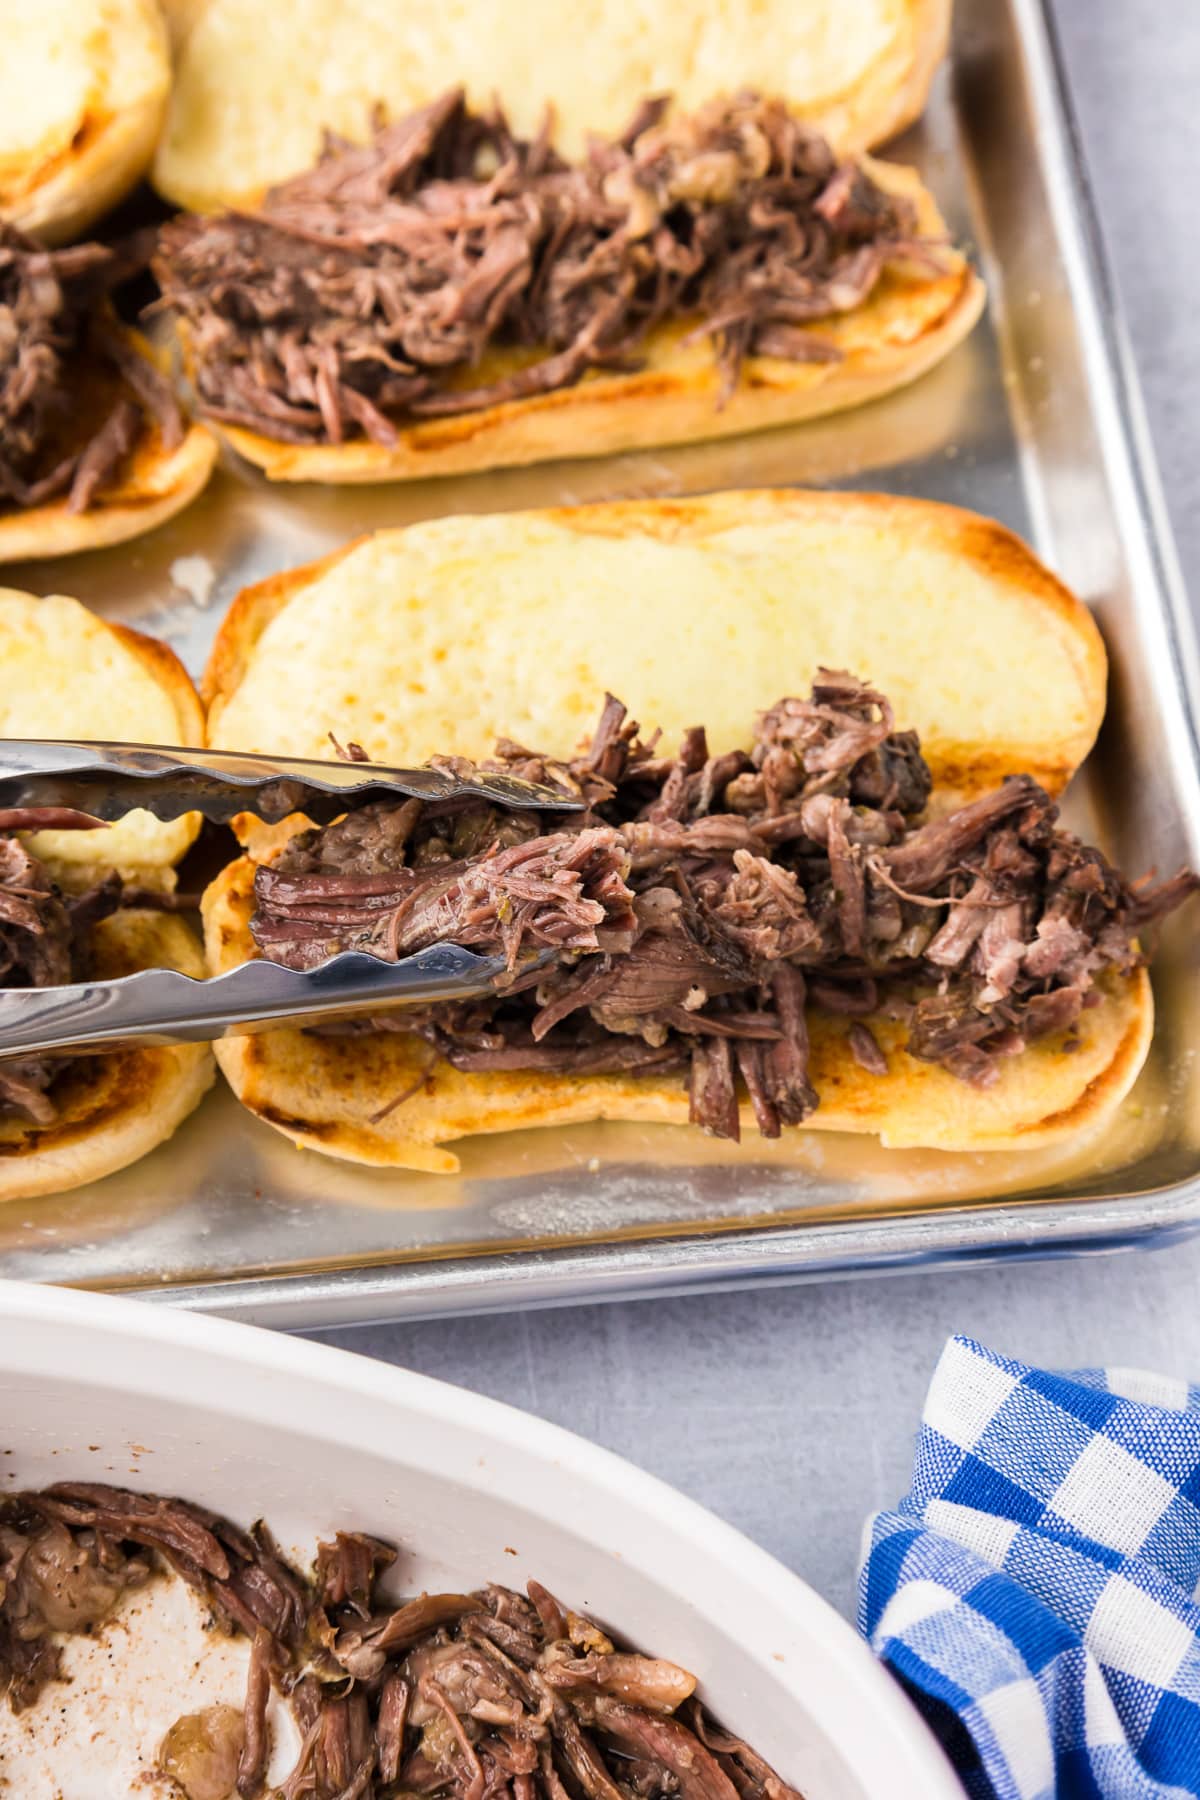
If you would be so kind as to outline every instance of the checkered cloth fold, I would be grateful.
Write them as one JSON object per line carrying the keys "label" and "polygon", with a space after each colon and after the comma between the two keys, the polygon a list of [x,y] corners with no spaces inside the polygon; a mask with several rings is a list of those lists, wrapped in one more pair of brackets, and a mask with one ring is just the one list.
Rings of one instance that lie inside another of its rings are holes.
{"label": "checkered cloth fold", "polygon": [[1173,1800],[1200,1791],[1200,1387],[1122,1368],[1054,1374],[1005,1358],[966,1338],[954,1338],[940,1358],[924,1408],[910,1493],[897,1509],[869,1521],[859,1597],[859,1627],[932,1724],[971,1795],[984,1800]]}

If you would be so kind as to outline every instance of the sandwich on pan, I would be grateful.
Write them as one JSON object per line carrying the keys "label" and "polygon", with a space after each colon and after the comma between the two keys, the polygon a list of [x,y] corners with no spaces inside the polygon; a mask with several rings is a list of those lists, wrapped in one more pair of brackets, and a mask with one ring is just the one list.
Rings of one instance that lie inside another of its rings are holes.
{"label": "sandwich on pan", "polygon": [[[202,977],[204,958],[193,932],[171,909],[176,865],[196,833],[195,819],[158,822],[143,812],[130,813],[116,825],[96,828],[86,814],[53,808],[0,811],[0,988],[48,987],[91,977],[105,979],[161,965]],[[139,1048],[103,1056],[0,1061],[0,1200],[22,1199],[70,1188],[126,1166],[169,1137],[210,1085],[215,1071],[206,1045],[171,1049]],[[68,736],[103,738],[118,728],[137,741],[201,742],[204,718],[183,666],[163,644],[101,621],[71,598],[42,598],[0,589],[0,735],[6,738]]]}
{"label": "sandwich on pan", "polygon": [[123,541],[149,530],[184,507],[205,484],[215,461],[216,442],[203,426],[188,424],[146,341],[119,322],[108,301],[112,288],[132,271],[120,252],[95,242],[49,251],[16,227],[0,220],[0,562],[60,555]]}
{"label": "sandwich on pan", "polygon": [[948,244],[934,203],[909,169],[841,159],[779,102],[747,93],[681,116],[649,101],[617,138],[593,142],[583,160],[568,164],[541,134],[518,140],[501,114],[477,114],[457,91],[379,131],[365,148],[335,144],[316,168],[275,188],[254,211],[180,217],[163,227],[155,270],[174,314],[199,408],[244,456],[278,480],[367,481],[438,474],[712,437],[815,416],[872,398],[920,375],[966,335],[981,311],[984,290],[963,255]]}
{"label": "sandwich on pan", "polygon": [[156,0],[31,0],[4,8],[4,49],[0,61],[0,216],[48,243],[63,243],[79,235],[130,190],[149,166],[164,119],[171,80],[166,28]]}
{"label": "sandwich on pan", "polygon": [[[231,612],[208,671],[210,740],[227,748],[352,755],[404,763],[441,751],[478,758],[480,735],[509,719],[492,764],[585,798],[585,814],[499,813],[478,805],[373,804],[323,829],[259,835],[205,895],[206,943],[215,972],[255,955],[306,968],[355,946],[394,960],[440,940],[507,954],[513,977],[501,995],[333,1028],[281,1031],[220,1043],[216,1055],[243,1103],[300,1144],[363,1162],[439,1171],[458,1167],[445,1142],[477,1133],[603,1118],[698,1125],[725,1139],[802,1125],[877,1133],[886,1144],[976,1150],[1050,1142],[1102,1119],[1128,1091],[1147,1053],[1153,1013],[1140,936],[1194,884],[1132,885],[1060,824],[1054,798],[1086,753],[1102,717],[1105,659],[1091,618],[1008,532],[950,508],[874,497],[768,494],[442,521],[382,535],[245,593]],[[869,679],[845,672],[852,646]],[[648,728],[661,693],[664,733]]]}
{"label": "sandwich on pan", "polygon": [[[622,51],[605,81],[571,43],[572,73],[531,118],[528,87],[503,52],[484,82],[423,90],[419,35],[383,24],[374,98],[389,102],[392,123],[369,125],[355,86],[356,32],[338,22],[330,88],[325,81],[323,16],[289,48],[286,101],[269,105],[277,70],[228,66],[256,11],[243,0],[210,0],[186,40],[175,112],[157,168],[165,192],[206,209],[164,226],[155,265],[200,409],[238,451],[274,479],[346,482],[419,477],[715,437],[822,415],[879,396],[925,372],[967,334],[983,307],[983,288],[914,171],[863,156],[862,147],[919,105],[947,8],[891,7],[893,35],[858,67],[854,34],[880,9],[861,3],[829,23],[828,58],[841,41],[863,87],[856,106],[813,47],[822,40],[811,8],[773,20],[771,56],[746,55],[742,32],[713,5],[691,21],[705,47],[703,76],[671,33],[661,60]],[[479,34],[520,39],[545,26],[530,62],[543,86],[556,66],[552,41],[578,29],[569,9],[539,6],[479,18],[462,67],[475,69]],[[236,119],[237,166],[221,161],[209,134],[216,118]],[[320,117],[297,91],[308,65],[322,69]],[[388,87],[388,56],[401,44],[411,66],[403,82]],[[328,139],[316,164],[318,123],[361,136]],[[396,99],[418,94],[426,103],[409,112]],[[613,42],[596,46],[599,62],[616,55]],[[664,91],[648,98],[649,71]]]}

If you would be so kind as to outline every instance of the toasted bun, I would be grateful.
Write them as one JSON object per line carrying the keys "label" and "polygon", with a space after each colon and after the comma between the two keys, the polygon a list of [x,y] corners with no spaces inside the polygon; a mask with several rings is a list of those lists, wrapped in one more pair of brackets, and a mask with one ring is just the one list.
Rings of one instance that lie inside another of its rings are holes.
{"label": "toasted bun", "polygon": [[[0,588],[0,738],[43,737],[110,738],[120,736],[133,741],[187,745],[203,743],[203,713],[191,680],[173,652],[159,641],[97,617],[74,599],[56,595],[44,598]],[[114,867],[129,881],[160,889],[174,887],[174,866],[195,837],[200,823],[196,814],[162,823],[144,811],[134,811],[114,825],[90,832],[43,832],[30,835],[29,846],[65,887],[78,889]]]}
{"label": "toasted bun", "polygon": [[[48,1127],[0,1116],[0,1203],[74,1188],[124,1168],[164,1142],[197,1104],[214,1079],[213,1059],[207,1045],[190,1045],[169,1049],[139,1049],[75,1061],[67,1068],[55,1089],[59,1117]],[[177,917],[153,912],[125,911],[99,923],[93,937],[93,968],[98,979],[121,977],[146,967],[167,966],[200,978],[206,973],[203,956],[192,931]]]}
{"label": "toasted bun", "polygon": [[552,107],[557,139],[569,153],[583,149],[588,131],[617,134],[645,95],[667,92],[689,109],[724,91],[748,87],[780,94],[844,153],[858,153],[885,140],[919,114],[947,41],[951,0],[809,0],[797,7],[774,1],[750,18],[729,0],[699,0],[676,8],[639,0],[618,8],[598,0],[526,0],[516,8],[453,0],[432,8],[399,8],[388,0],[360,0],[349,10],[330,0],[293,0],[283,13],[264,0],[169,0],[178,60],[167,125],[154,162],[154,181],[166,197],[197,211],[253,202],[266,187],[312,164],[327,129],[353,140],[367,137],[377,105],[394,118],[461,82],[476,106],[502,100],[518,134],[535,134]]}
{"label": "toasted bun", "polygon": [[[461,1073],[435,1057],[423,1041],[393,1031],[337,1038],[285,1030],[219,1042],[216,1057],[235,1094],[250,1110],[303,1147],[347,1160],[402,1169],[454,1174],[460,1164],[444,1143],[471,1135],[599,1120],[686,1125],[689,1101],[681,1078],[569,1077],[532,1072]],[[1097,1125],[1127,1094],[1147,1055],[1154,1021],[1149,980],[1141,973],[1106,986],[1104,1002],[1081,1016],[1078,1049],[1064,1055],[1061,1037],[1045,1039],[1004,1064],[997,1084],[985,1090],[970,1087],[939,1066],[917,1061],[903,1050],[904,1028],[884,1017],[868,1021],[890,1064],[887,1076],[870,1075],[857,1064],[846,1043],[847,1020],[811,1012],[811,1078],[821,1102],[810,1129],[877,1134],[884,1145],[962,1151],[1011,1150],[1051,1143]],[[255,863],[247,856],[225,869],[204,896],[205,946],[214,974],[235,966],[255,953],[250,931]],[[742,1107],[747,1156],[753,1156],[755,1129],[752,1110]]]}
{"label": "toasted bun", "polygon": [[[206,674],[210,741],[232,748],[329,755],[329,733],[361,743],[372,758],[403,764],[442,750],[481,758],[499,733],[564,756],[589,734],[605,687],[673,742],[686,726],[704,722],[715,752],[745,741],[754,713],[782,693],[804,691],[821,662],[865,674],[893,698],[899,724],[918,728],[944,798],[966,798],[1023,769],[1058,791],[1088,751],[1104,711],[1105,655],[1092,619],[1011,533],[944,505],[886,497],[783,491],[443,520],[375,535],[324,561],[248,589],[230,611]],[[217,1058],[241,1101],[295,1141],[342,1158],[402,1168],[452,1172],[458,1161],[441,1145],[460,1136],[599,1119],[683,1124],[689,1107],[679,1079],[567,1078],[530,1073],[465,1075],[437,1062],[421,1042],[390,1032],[338,1039],[281,1031],[220,1044]],[[1051,1039],[1005,1065],[999,1083],[982,1093],[907,1055],[894,1021],[872,1021],[891,1068],[885,1079],[863,1072],[846,1047],[847,1020],[811,1018],[818,1129],[875,1132],[886,1145],[981,1151],[1049,1143],[1102,1121],[1128,1090],[1147,1052],[1153,1015],[1147,981],[1113,983],[1069,1056]],[[222,874],[205,898],[206,949],[215,972],[252,956],[253,862],[244,858]],[[256,838],[260,853],[287,827]]]}
{"label": "toasted bun", "polygon": [[607,503],[575,509],[448,518],[375,534],[323,560],[245,589],[226,616],[203,680],[210,742],[225,748],[330,757],[330,736],[360,742],[372,759],[403,765],[439,752],[486,758],[500,734],[564,757],[590,736],[606,689],[621,697],[647,729],[660,725],[670,746],[689,725],[705,724],[715,752],[748,742],[754,716],[781,696],[806,691],[818,666],[848,667],[889,694],[900,727],[917,729],[945,800],[967,798],[1022,770],[1057,793],[1089,751],[1104,711],[1107,658],[1092,617],[1015,536],[993,522],[942,504],[886,496],[769,489],[672,501]]}
{"label": "toasted bun", "polygon": [[[213,434],[202,425],[190,424],[181,443],[173,451],[165,448],[157,428],[148,423],[122,470],[120,480],[104,488],[89,507],[78,513],[69,512],[65,496],[35,507],[15,508],[0,505],[0,564],[62,556],[116,544],[144,534],[182,510],[204,488],[215,464],[218,447]],[[133,332],[128,334],[149,358],[153,353],[143,337]],[[100,404],[100,395],[79,395],[81,408]]]}
{"label": "toasted bun", "polygon": [[166,111],[170,80],[166,27],[155,0],[24,0],[5,8],[0,63],[0,214],[50,244],[75,238],[131,188],[150,163]]}
{"label": "toasted bun", "polygon": [[173,58],[177,60],[194,26],[206,9],[207,0],[159,0],[160,9],[165,19]]}
{"label": "toasted bun", "polygon": [[[925,373],[965,338],[980,316],[985,298],[984,286],[961,254],[947,251],[945,270],[929,282],[888,273],[860,308],[822,321],[816,331],[843,351],[838,362],[799,362],[767,357],[747,358],[735,393],[721,405],[719,370],[711,341],[683,342],[692,326],[678,322],[658,330],[639,351],[639,367],[631,371],[590,371],[577,385],[455,416],[406,425],[392,448],[359,439],[339,445],[290,445],[238,427],[218,427],[231,447],[274,480],[358,483],[440,476],[566,457],[599,456],[641,447],[705,440],[820,417],[879,397]],[[940,237],[945,228],[935,203],[912,169],[872,162],[869,166],[881,186],[914,199],[924,233]],[[501,377],[528,357],[500,347],[467,373],[472,385]]]}
{"label": "toasted bun", "polygon": [[[191,681],[171,649],[156,640],[97,618],[73,599],[0,589],[0,737],[122,737],[138,741],[196,744],[203,741],[203,713]],[[171,1049],[144,1049],[73,1061],[55,1088],[58,1117],[47,1128],[0,1116],[0,1200],[21,1199],[72,1188],[126,1166],[168,1138],[213,1081],[214,1065],[206,1045]],[[163,823],[138,810],[112,826],[88,832],[39,832],[26,837],[30,848],[66,890],[82,890],[113,867],[128,881],[159,890],[174,888],[174,864],[197,834],[197,815]],[[204,958],[193,933],[177,916],[127,909],[99,923],[91,940],[93,971],[99,979],[126,975],[142,968],[166,965],[203,978]]]}

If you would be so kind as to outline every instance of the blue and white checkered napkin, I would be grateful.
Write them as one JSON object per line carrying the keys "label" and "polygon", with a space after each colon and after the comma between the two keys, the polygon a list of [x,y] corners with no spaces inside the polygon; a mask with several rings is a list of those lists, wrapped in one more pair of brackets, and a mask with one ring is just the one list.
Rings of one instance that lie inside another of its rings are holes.
{"label": "blue and white checkered napkin", "polygon": [[910,1493],[898,1509],[870,1521],[860,1586],[859,1627],[925,1713],[972,1795],[998,1800],[1172,1800],[1200,1792],[1200,1388],[1147,1373],[1115,1369],[1053,1374],[1005,1358],[965,1338],[954,1338],[940,1358],[924,1409]]}

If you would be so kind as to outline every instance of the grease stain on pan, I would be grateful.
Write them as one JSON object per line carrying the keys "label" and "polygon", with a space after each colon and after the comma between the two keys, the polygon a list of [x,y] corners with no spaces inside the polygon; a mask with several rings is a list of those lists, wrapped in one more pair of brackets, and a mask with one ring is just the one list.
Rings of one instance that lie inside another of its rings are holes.
{"label": "grease stain on pan", "polygon": [[[227,1637],[202,1601],[180,1581],[164,1575],[126,1597],[108,1623],[92,1637],[76,1636],[63,1640],[62,1669],[66,1680],[47,1684],[33,1707],[16,1716],[0,1701],[0,1790],[24,1800],[127,1800],[135,1793],[157,1800],[179,1795],[173,1784],[155,1772],[158,1751],[166,1731],[177,1718],[217,1703],[243,1707],[249,1644],[245,1637]],[[284,1780],[296,1757],[298,1741],[290,1716],[274,1699],[269,1714],[272,1738],[269,1780]]]}

